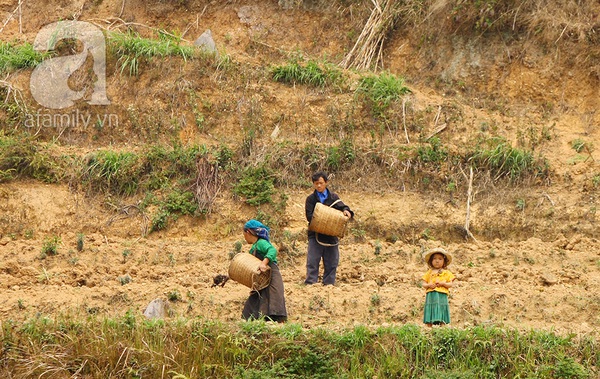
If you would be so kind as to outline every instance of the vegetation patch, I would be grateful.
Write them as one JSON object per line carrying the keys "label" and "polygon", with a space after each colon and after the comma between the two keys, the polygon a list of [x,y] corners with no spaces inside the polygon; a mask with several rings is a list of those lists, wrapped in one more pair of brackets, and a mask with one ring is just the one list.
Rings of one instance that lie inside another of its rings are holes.
{"label": "vegetation patch", "polygon": [[292,58],[287,64],[273,67],[271,71],[272,78],[276,81],[288,84],[303,84],[318,87],[337,85],[341,85],[343,78],[342,71],[334,65],[326,62],[320,63],[311,59],[303,65],[297,58]]}
{"label": "vegetation patch", "polygon": [[142,37],[137,33],[131,32],[127,33],[113,32],[108,35],[108,45],[117,57],[119,64],[121,73],[126,72],[132,76],[137,76],[140,71],[140,63],[148,63],[153,57],[163,58],[169,56],[178,56],[186,60],[192,57],[196,51],[193,46],[183,45],[181,38],[164,31],[157,31],[158,39],[151,39]]}
{"label": "vegetation patch", "polygon": [[[68,376],[75,372],[92,377],[108,377],[115,372],[127,372],[132,377],[160,377],[167,371],[170,378],[214,377],[225,378],[357,378],[361,377],[412,378],[495,378],[501,377],[572,378],[581,379],[595,377],[600,358],[596,341],[588,337],[562,336],[550,332],[513,330],[496,327],[442,328],[426,330],[411,324],[373,329],[361,326],[336,332],[320,328],[304,329],[295,323],[274,328],[262,321],[255,321],[238,324],[225,324],[200,318],[174,321],[140,319],[131,311],[121,317],[102,319],[91,317],[76,319],[65,317],[55,319],[39,316],[19,325],[8,320],[2,323],[2,344],[6,347],[0,374],[39,376],[51,368],[55,375]],[[181,301],[181,296],[176,289],[167,294],[170,301]],[[129,359],[121,359],[125,351]]]}
{"label": "vegetation patch", "polygon": [[20,69],[29,68],[33,68],[40,64],[43,60],[49,56],[49,53],[46,53],[35,50],[30,43],[25,43],[18,45],[13,43],[0,41],[0,73],[9,73]]}
{"label": "vegetation patch", "polygon": [[368,75],[361,78],[356,91],[357,95],[365,99],[373,114],[380,117],[390,106],[394,102],[401,98],[402,95],[410,93],[410,89],[404,85],[404,79],[388,72],[384,72],[379,75]]}

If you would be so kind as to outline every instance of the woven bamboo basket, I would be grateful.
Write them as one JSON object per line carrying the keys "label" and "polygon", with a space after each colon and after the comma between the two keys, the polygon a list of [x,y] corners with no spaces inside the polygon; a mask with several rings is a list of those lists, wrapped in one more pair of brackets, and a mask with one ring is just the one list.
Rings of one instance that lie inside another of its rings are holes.
{"label": "woven bamboo basket", "polygon": [[239,253],[235,255],[230,264],[228,272],[229,278],[248,287],[253,290],[258,291],[263,289],[269,286],[271,277],[270,267],[264,272],[258,273],[258,268],[261,262],[262,261],[251,254],[245,253]]}
{"label": "woven bamboo basket", "polygon": [[324,204],[317,202],[313,214],[312,219],[309,225],[309,230],[322,234],[331,236],[342,237],[345,235],[347,225],[349,218],[344,215],[343,212],[332,207],[324,205]]}

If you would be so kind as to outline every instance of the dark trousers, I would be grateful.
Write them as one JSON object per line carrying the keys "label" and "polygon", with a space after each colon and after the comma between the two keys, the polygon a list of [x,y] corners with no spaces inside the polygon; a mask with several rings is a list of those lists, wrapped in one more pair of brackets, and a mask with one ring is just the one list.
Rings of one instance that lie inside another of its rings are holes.
{"label": "dark trousers", "polygon": [[306,266],[307,270],[305,282],[307,284],[313,284],[317,282],[318,278],[320,261],[323,260],[324,272],[322,281],[324,285],[331,284],[331,285],[335,284],[336,278],[336,273],[339,262],[339,249],[338,245],[332,246],[323,246],[318,243],[315,238],[309,238],[308,243],[307,262]]}
{"label": "dark trousers", "polygon": [[274,321],[283,322],[287,320],[287,314],[284,291],[284,286],[281,274],[277,264],[270,262],[269,265],[271,268],[271,280],[269,286],[259,291],[251,291],[250,295],[245,304],[242,313],[243,319],[259,319],[263,318]]}

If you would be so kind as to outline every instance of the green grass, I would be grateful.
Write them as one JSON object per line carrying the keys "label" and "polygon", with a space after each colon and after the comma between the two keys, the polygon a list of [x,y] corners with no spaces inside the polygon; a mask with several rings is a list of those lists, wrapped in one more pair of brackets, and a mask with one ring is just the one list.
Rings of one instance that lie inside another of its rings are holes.
{"label": "green grass", "polygon": [[360,79],[356,93],[366,99],[367,102],[371,108],[374,115],[378,116],[382,115],[390,106],[394,102],[400,99],[402,95],[410,93],[410,89],[404,85],[404,79],[388,72],[384,72],[379,75],[371,75],[365,76]]}
{"label": "green grass", "polygon": [[82,181],[85,186],[93,189],[93,192],[103,192],[126,196],[134,194],[138,190],[140,171],[139,156],[131,152],[120,152],[109,150],[103,150],[95,153],[88,157],[84,172],[82,174]]}
{"label": "green grass", "polygon": [[61,181],[64,177],[65,171],[72,159],[64,156],[56,156],[52,154],[52,144],[35,141],[28,137],[19,137],[6,135],[0,130],[0,181],[9,181],[17,178],[30,177],[48,183],[56,183]]}
{"label": "green grass", "polygon": [[296,59],[292,59],[287,64],[273,67],[271,73],[273,80],[284,83],[291,84],[303,84],[318,87],[324,87],[328,85],[340,84],[343,76],[341,71],[333,65],[328,63],[319,63],[310,59],[305,65],[301,63]]}
{"label": "green grass", "polygon": [[541,176],[546,176],[548,171],[547,162],[542,158],[536,159],[532,151],[512,147],[509,142],[502,138],[491,138],[478,146],[471,158],[476,165],[488,168],[496,178],[507,177],[513,180],[518,180],[528,175]]}
{"label": "green grass", "polygon": [[50,54],[44,53],[34,50],[33,45],[26,43],[20,45],[16,45],[8,42],[4,42],[0,41],[0,73],[8,73],[24,68],[31,68],[35,67],[43,61]]}
{"label": "green grass", "polygon": [[164,32],[158,32],[158,39],[153,39],[145,38],[136,33],[123,33],[116,32],[108,34],[108,45],[117,57],[119,62],[121,73],[126,72],[132,76],[138,76],[141,62],[149,62],[152,58],[163,58],[169,56],[177,56],[181,57],[185,60],[192,58],[196,51],[194,47],[182,44],[182,40]]}
{"label": "green grass", "polygon": [[496,327],[446,328],[425,329],[411,324],[373,329],[362,326],[334,331],[322,328],[305,329],[294,323],[275,327],[260,321],[225,324],[204,318],[160,320],[147,320],[129,311],[119,318],[71,317],[48,318],[41,315],[20,324],[9,321],[2,321],[3,364],[0,368],[3,377],[38,377],[51,371],[57,377],[68,377],[74,373],[91,378],[121,377],[275,378],[499,378],[596,378],[600,355],[596,340],[590,337],[563,336],[541,331],[520,331]]}

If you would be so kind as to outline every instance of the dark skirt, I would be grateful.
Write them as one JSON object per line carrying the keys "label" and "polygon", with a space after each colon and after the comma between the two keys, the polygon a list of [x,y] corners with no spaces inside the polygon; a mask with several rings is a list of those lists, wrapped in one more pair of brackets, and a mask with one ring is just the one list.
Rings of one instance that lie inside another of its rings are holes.
{"label": "dark skirt", "polygon": [[279,322],[283,322],[287,321],[287,315],[284,292],[284,287],[282,277],[277,264],[270,263],[271,273],[271,280],[269,286],[259,291],[252,291],[246,302],[241,316],[246,320],[251,319],[265,319]]}
{"label": "dark skirt", "polygon": [[450,324],[450,318],[448,296],[447,294],[436,291],[431,291],[426,294],[426,297],[424,309],[424,315],[423,322],[426,324]]}

